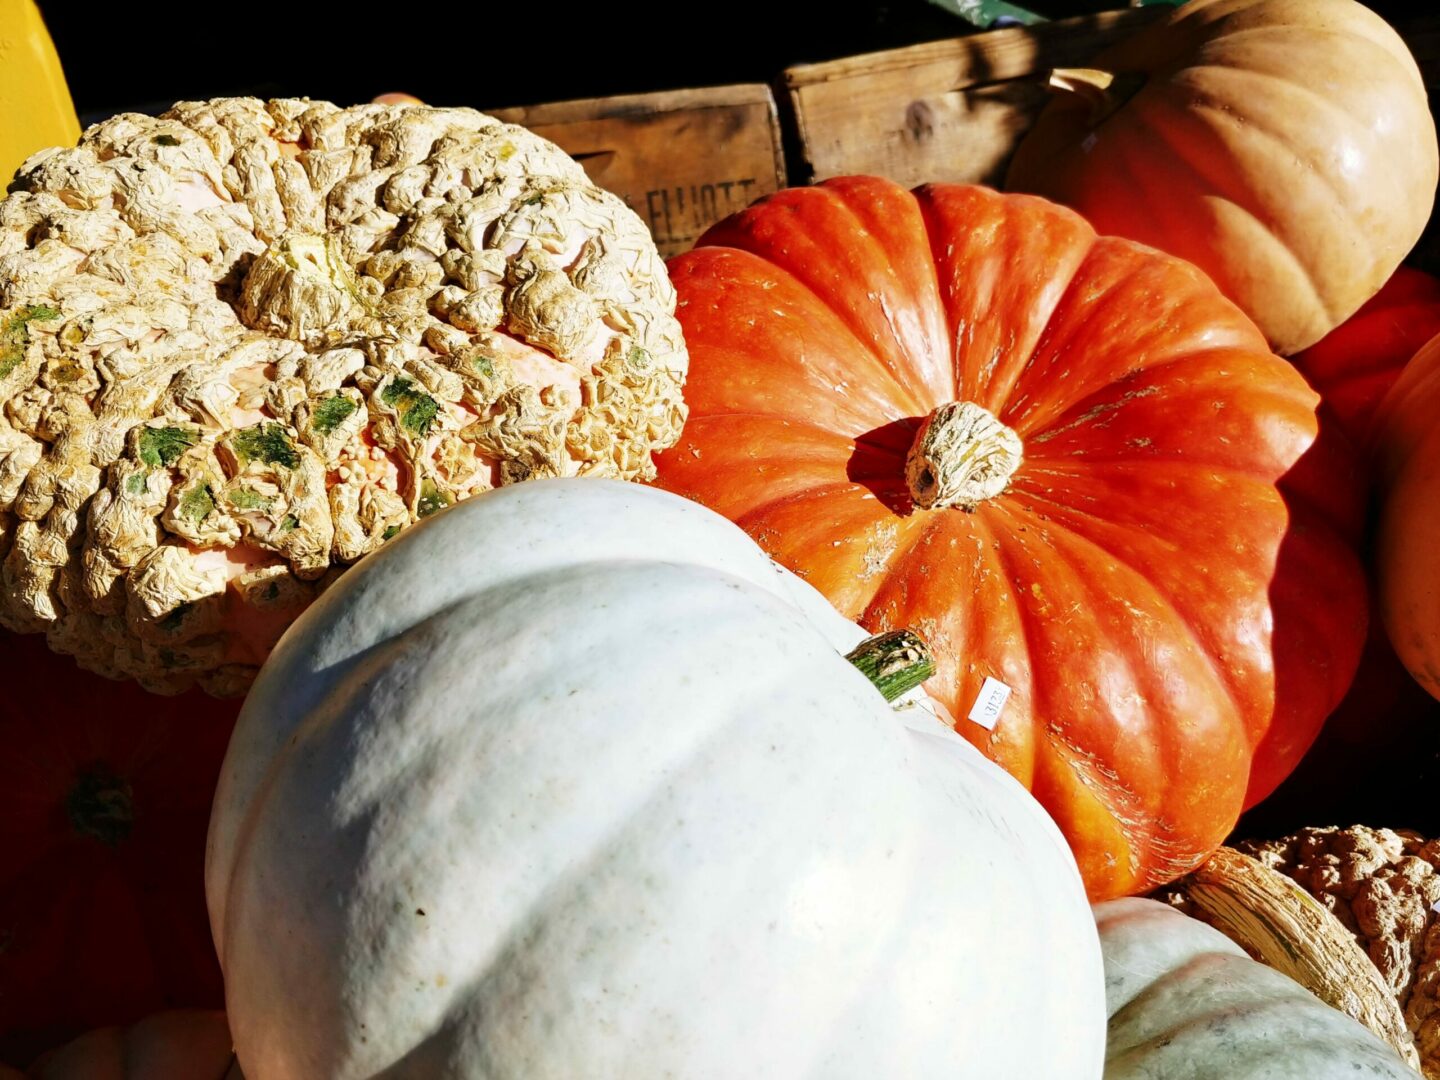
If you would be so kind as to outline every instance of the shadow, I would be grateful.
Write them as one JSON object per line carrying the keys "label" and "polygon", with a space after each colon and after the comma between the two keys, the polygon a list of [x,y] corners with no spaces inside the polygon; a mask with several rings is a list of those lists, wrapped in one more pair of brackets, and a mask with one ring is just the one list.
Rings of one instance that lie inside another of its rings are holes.
{"label": "shadow", "polygon": [[212,946],[204,887],[205,847],[212,799],[240,701],[208,698],[197,689],[169,698],[80,669],[72,658],[50,651],[43,636],[0,632],[0,673],[6,689],[0,700],[0,796],[4,860],[0,868],[0,1062],[25,1067],[39,1055],[95,1027],[129,1024],[161,1009],[223,1007],[222,975]]}
{"label": "shadow", "polygon": [[1322,405],[1320,433],[1313,447],[1279,483],[1292,519],[1280,551],[1271,595],[1276,673],[1276,716],[1261,751],[1269,750],[1278,785],[1260,801],[1250,798],[1233,838],[1275,838],[1310,825],[1433,827],[1439,817],[1428,794],[1430,782],[1440,777],[1440,705],[1415,683],[1393,652],[1371,601],[1366,552],[1373,515],[1367,512],[1368,478],[1362,459],[1327,409]]}
{"label": "shadow", "polygon": [[1440,830],[1440,811],[1433,794],[1440,779],[1440,706],[1409,675],[1393,652],[1376,612],[1372,611],[1370,632],[1354,683],[1338,707],[1330,714],[1313,745],[1292,774],[1268,798],[1242,816],[1231,839],[1277,839],[1309,826],[1351,826],[1357,824],[1393,828],[1413,828],[1430,837]]}
{"label": "shadow", "polygon": [[905,478],[906,457],[924,417],[916,416],[893,421],[864,433],[855,439],[856,449],[847,462],[846,469],[847,479],[868,489],[880,502],[897,515],[907,516],[915,510]]}

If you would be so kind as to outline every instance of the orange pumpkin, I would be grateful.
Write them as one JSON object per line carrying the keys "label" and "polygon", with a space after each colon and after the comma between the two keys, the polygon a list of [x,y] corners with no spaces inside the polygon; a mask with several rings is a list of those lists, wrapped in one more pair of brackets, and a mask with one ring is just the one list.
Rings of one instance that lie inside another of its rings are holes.
{"label": "orange pumpkin", "polygon": [[1061,90],[1019,145],[1007,175],[1007,189],[1044,194],[1079,210],[1101,232],[1137,239],[1194,262],[1255,320],[1277,352],[1288,355],[1313,344],[1375,294],[1413,246],[1431,215],[1439,166],[1435,129],[1419,69],[1399,35],[1375,13],[1353,0],[1191,0],[1171,15],[1099,55],[1091,68],[1057,73],[1051,82]]}
{"label": "orange pumpkin", "polygon": [[[1354,682],[1345,697],[1327,719],[1313,746],[1271,799],[1245,818],[1242,835],[1283,835],[1315,821],[1393,820],[1419,822],[1427,788],[1417,782],[1421,770],[1434,767],[1430,759],[1440,742],[1437,703],[1410,678],[1391,646],[1374,598],[1370,631]],[[1340,428],[1363,446],[1381,401],[1418,348],[1440,331],[1440,280],[1403,265],[1372,300],[1318,343],[1292,359],[1322,396],[1321,430]],[[1396,763],[1403,758],[1410,780],[1397,782]],[[1369,546],[1369,536],[1360,539],[1360,546]]]}
{"label": "orange pumpkin", "polygon": [[[781,193],[722,223],[670,266],[692,362],[686,397],[692,411],[680,444],[658,460],[660,483],[732,517],[768,551],[870,630],[912,626],[932,640],[940,665],[926,688],[955,714],[959,731],[1033,790],[1068,836],[1094,899],[1141,891],[1192,869],[1226,836],[1251,787],[1259,796],[1287,773],[1350,681],[1364,636],[1365,589],[1357,557],[1329,521],[1335,508],[1356,506],[1344,483],[1345,453],[1325,440],[1292,476],[1295,521],[1276,487],[1316,439],[1315,395],[1291,366],[1271,354],[1257,329],[1192,266],[1123,240],[1099,237],[1079,216],[1039,199],[942,184],[907,192],[882,179],[847,178]],[[1277,672],[1269,595],[1282,537],[1292,569],[1275,580],[1294,626]],[[1276,715],[1276,683],[1316,694]],[[982,712],[994,679],[1011,689],[996,721]]]}
{"label": "orange pumpkin", "polygon": [[0,1038],[0,1059],[22,1066],[40,1052],[93,1027],[134,1022],[154,1011],[179,1006],[217,1007],[223,1000],[219,968],[210,938],[203,888],[204,847],[211,800],[239,702],[214,700],[194,691],[173,699],[152,695],[129,683],[116,683],[76,668],[73,659],[50,652],[39,635],[0,634],[0,748]]}
{"label": "orange pumpkin", "polygon": [[1373,415],[1409,360],[1429,339],[1440,332],[1440,280],[1412,267],[1401,266],[1382,288],[1351,317],[1316,344],[1293,357],[1293,361],[1319,393],[1349,437],[1359,446],[1368,442]]}
{"label": "orange pumpkin", "polygon": [[230,1035],[223,1011],[178,1010],[152,1015],[127,1028],[113,1027],[94,1030],[43,1056],[29,1068],[29,1080],[241,1080],[239,1067],[235,1063]]}
{"label": "orange pumpkin", "polygon": [[1377,411],[1374,426],[1374,453],[1382,500],[1374,558],[1379,581],[1380,606],[1389,639],[1408,671],[1433,696],[1440,699],[1440,575],[1437,571],[1436,550],[1440,543],[1440,423],[1440,337],[1432,338],[1407,365]]}

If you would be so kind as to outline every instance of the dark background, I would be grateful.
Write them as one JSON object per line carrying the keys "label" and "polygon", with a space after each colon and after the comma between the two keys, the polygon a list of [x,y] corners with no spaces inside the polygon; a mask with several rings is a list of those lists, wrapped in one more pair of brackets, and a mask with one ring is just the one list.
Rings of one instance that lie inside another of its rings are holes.
{"label": "dark background", "polygon": [[[597,0],[584,6],[535,0],[435,4],[404,1],[379,7],[301,0],[228,5],[158,2],[92,4],[66,0],[39,0],[83,122],[128,109],[160,110],[177,100],[236,94],[315,97],[350,105],[386,91],[405,91],[437,104],[490,108],[653,90],[771,80],[786,66],[972,32],[975,27],[924,0],[714,0],[698,3],[651,0]],[[1054,17],[1125,7],[1129,0],[1018,0],[1020,6]],[[1395,20],[1420,6],[1395,0],[1371,0],[1370,5]]]}

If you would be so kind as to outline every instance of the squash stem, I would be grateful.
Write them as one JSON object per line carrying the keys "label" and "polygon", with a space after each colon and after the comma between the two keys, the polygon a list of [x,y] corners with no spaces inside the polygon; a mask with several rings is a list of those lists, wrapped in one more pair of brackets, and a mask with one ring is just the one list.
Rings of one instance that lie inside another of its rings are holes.
{"label": "squash stem", "polygon": [[1138,73],[1116,73],[1090,68],[1059,68],[1051,71],[1047,85],[1050,90],[1058,95],[1070,97],[1089,109],[1089,126],[1097,126],[1128,102],[1145,85],[1146,77]]}
{"label": "squash stem", "polygon": [[881,692],[887,702],[892,702],[930,677],[935,669],[933,655],[927,643],[914,631],[903,629],[872,636],[861,643],[845,657]]}

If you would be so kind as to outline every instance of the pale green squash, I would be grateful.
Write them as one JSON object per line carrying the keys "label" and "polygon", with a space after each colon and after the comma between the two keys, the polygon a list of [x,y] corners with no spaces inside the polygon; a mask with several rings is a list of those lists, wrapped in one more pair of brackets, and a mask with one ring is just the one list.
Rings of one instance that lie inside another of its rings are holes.
{"label": "pale green squash", "polygon": [[1291,978],[1251,958],[1221,932],[1158,901],[1129,897],[1094,906],[1105,961],[1108,1022],[1105,1080],[1417,1080],[1418,1075],[1397,1056],[1396,1051],[1363,1025],[1321,1001]]}
{"label": "pale green squash", "polygon": [[673,495],[627,483],[553,480],[502,488],[434,516],[349,572],[292,627],[258,678],[230,746],[212,819],[206,886],[239,1060],[249,1080],[504,1078],[508,1080],[869,1080],[893,1078],[1099,1080],[1103,1050],[1103,982],[1097,935],[1077,869],[1058,831],[1030,795],[940,722],[922,699],[897,712],[841,654],[865,635],[717,514]]}

